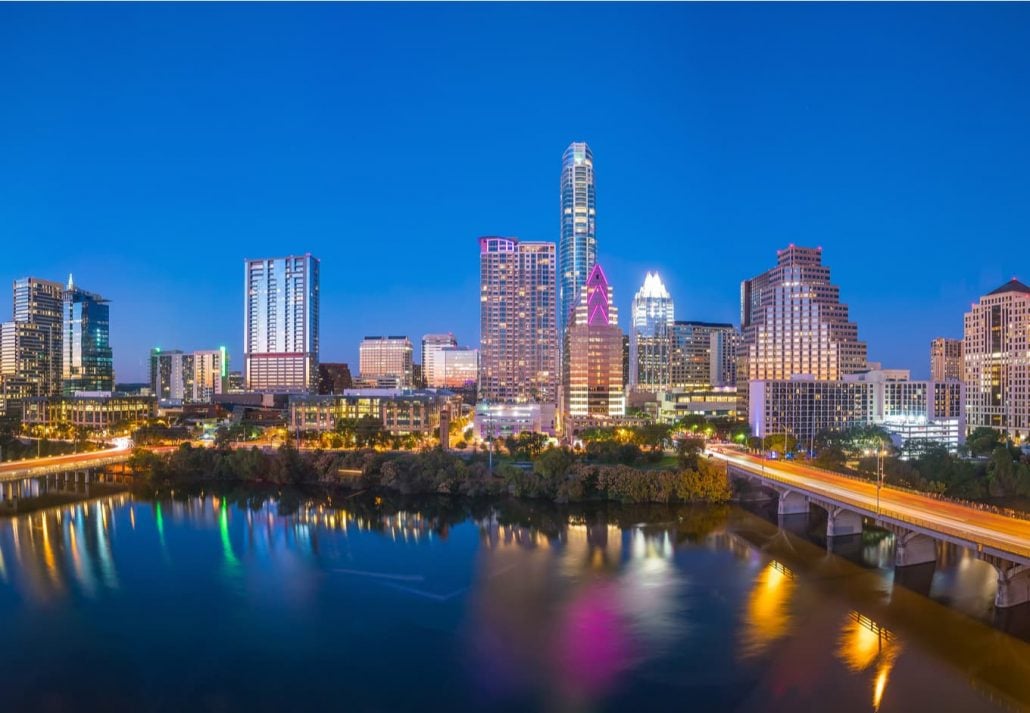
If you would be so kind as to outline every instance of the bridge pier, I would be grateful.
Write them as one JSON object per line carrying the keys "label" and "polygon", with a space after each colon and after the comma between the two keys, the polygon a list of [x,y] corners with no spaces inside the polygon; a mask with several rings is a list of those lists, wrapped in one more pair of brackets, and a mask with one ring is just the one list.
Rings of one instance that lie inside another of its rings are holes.
{"label": "bridge pier", "polygon": [[776,489],[779,495],[778,504],[778,515],[782,516],[787,515],[798,515],[803,514],[807,515],[809,511],[809,501],[806,495],[796,491]]}
{"label": "bridge pier", "polygon": [[859,513],[839,507],[827,507],[827,527],[826,534],[827,538],[842,536],[858,535],[862,533],[863,529],[863,518]]}
{"label": "bridge pier", "polygon": [[895,531],[895,567],[905,567],[932,563],[936,562],[937,556],[936,540],[927,535],[911,531]]}
{"label": "bridge pier", "polygon": [[1021,564],[1009,563],[1000,564],[995,563],[998,573],[998,583],[995,604],[996,608],[1010,608],[1030,602],[1030,566]]}

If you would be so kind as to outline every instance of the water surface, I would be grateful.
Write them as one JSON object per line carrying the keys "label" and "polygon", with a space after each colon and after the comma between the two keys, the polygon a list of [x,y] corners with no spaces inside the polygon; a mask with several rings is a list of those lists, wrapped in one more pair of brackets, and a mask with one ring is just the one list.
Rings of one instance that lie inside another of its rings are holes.
{"label": "water surface", "polygon": [[506,710],[515,711],[731,710],[938,711],[1016,710],[1030,707],[1030,647],[1022,637],[1019,611],[999,618],[992,608],[993,570],[962,551],[944,550],[939,566],[894,582],[888,538],[857,538],[833,555],[801,525],[798,536],[740,508],[565,508],[516,502],[400,501],[251,493],[195,494],[149,500],[126,494],[0,520],[0,617],[4,630],[0,677],[6,711]]}

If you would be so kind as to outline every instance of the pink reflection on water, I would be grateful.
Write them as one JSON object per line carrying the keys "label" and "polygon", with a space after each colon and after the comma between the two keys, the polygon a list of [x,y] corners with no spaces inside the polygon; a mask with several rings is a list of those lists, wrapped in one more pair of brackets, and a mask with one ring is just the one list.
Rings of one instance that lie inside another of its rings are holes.
{"label": "pink reflection on water", "polygon": [[563,684],[574,692],[587,696],[596,696],[612,688],[618,674],[632,665],[633,641],[621,613],[617,587],[610,583],[597,582],[585,586],[568,605],[558,629],[558,639],[554,648],[556,661],[562,673]]}

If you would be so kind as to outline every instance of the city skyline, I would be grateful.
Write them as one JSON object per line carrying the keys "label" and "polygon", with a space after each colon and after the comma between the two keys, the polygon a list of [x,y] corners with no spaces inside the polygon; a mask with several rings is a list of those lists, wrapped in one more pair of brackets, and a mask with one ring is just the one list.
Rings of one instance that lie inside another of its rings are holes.
{"label": "city skyline", "polygon": [[[7,161],[0,178],[0,235],[16,246],[0,280],[34,277],[63,282],[69,273],[111,301],[111,337],[117,381],[146,382],[149,350],[157,345],[192,350],[225,344],[237,369],[243,365],[239,329],[238,265],[247,256],[313,253],[323,261],[321,360],[354,364],[363,335],[453,332],[461,345],[478,343],[476,239],[483,235],[517,235],[524,241],[558,242],[554,213],[562,152],[572,141],[588,142],[598,164],[602,225],[598,252],[624,312],[647,271],[660,271],[682,319],[737,323],[738,282],[767,268],[770,252],[788,243],[823,247],[873,361],[927,375],[926,345],[936,336],[960,337],[963,315],[979,297],[1012,277],[1028,278],[1020,248],[1030,225],[1026,195],[1030,100],[1015,88],[1027,70],[1025,8],[948,6],[927,14],[908,7],[791,7],[747,12],[727,7],[472,7],[453,10],[455,25],[428,39],[418,29],[440,9],[419,8],[388,25],[388,10],[372,7],[269,7],[234,21],[219,7],[69,7],[65,23],[42,23],[42,8],[0,7],[0,52],[7,69],[0,100],[20,110],[0,116],[0,151]],[[594,59],[578,90],[590,95],[593,111],[554,115],[555,100],[573,89],[550,69],[575,54],[552,30],[575,21],[609,47],[639,35],[654,38],[653,47],[621,49]],[[399,160],[419,184],[405,212],[386,209]],[[771,66],[733,56],[733,47],[756,39],[778,60]],[[480,50],[514,37],[540,46],[539,56]],[[416,80],[400,76],[413,44],[430,67]],[[215,42],[237,20],[246,30],[231,58]],[[131,20],[138,40],[128,48],[109,28]],[[953,60],[952,43],[959,36],[976,50],[962,64]],[[394,308],[426,297],[434,301],[433,313]],[[384,244],[392,247],[387,274],[360,266],[379,263]],[[520,110],[481,123],[484,110],[518,105]],[[387,111],[420,102],[418,119]],[[405,100],[380,89],[399,76]],[[364,119],[350,116],[353,98],[370,107]],[[186,235],[204,251],[171,250]],[[0,314],[11,310],[8,292],[0,289]],[[343,72],[354,64],[368,69],[364,79]],[[273,24],[291,30],[267,43]],[[502,91],[490,79],[515,74]],[[863,48],[876,36],[877,55]],[[968,250],[986,240],[992,250]]]}

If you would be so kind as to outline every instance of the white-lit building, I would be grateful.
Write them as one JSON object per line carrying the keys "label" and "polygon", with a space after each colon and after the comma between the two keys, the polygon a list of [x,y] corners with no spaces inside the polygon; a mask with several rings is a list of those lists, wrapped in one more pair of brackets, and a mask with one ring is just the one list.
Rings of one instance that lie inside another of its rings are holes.
{"label": "white-lit building", "polygon": [[968,428],[990,427],[1020,443],[1030,438],[1030,287],[1014,279],[980,298],[964,316],[964,378],[967,388]]}
{"label": "white-lit building", "polygon": [[370,384],[393,382],[399,388],[411,388],[413,384],[413,345],[407,336],[367,336],[362,341],[359,348],[359,369],[360,379],[363,384]]}
{"label": "white-lit building", "polygon": [[317,391],[319,348],[319,260],[309,254],[278,258],[245,260],[244,347],[243,351],[245,384],[249,390],[284,393],[311,392]]}
{"label": "white-lit building", "polygon": [[630,387],[648,391],[658,391],[669,386],[670,348],[669,335],[674,319],[674,301],[657,273],[647,272],[643,285],[634,297],[631,309],[631,325],[629,339],[629,366],[628,383]]}
{"label": "white-lit building", "polygon": [[881,425],[895,437],[895,445],[900,447],[910,439],[938,442],[955,451],[965,438],[964,401],[964,385],[960,382],[912,381],[907,370],[878,370],[848,376],[840,380],[819,380],[804,376],[786,380],[756,380],[749,383],[749,422],[753,436],[762,437],[785,434],[796,438],[801,448],[807,448],[818,434],[872,424]]}
{"label": "white-lit building", "polygon": [[556,431],[556,408],[554,404],[529,403],[518,404],[480,403],[475,406],[474,422],[475,432],[480,439],[489,439],[504,438],[524,432],[534,432],[554,435]]}

